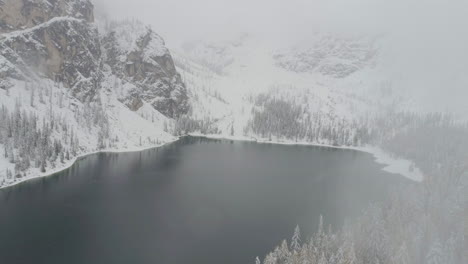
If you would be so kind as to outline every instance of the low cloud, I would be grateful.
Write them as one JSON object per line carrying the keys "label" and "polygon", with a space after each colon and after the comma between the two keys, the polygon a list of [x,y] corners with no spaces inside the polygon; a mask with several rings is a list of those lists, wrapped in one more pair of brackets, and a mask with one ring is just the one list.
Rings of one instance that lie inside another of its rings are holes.
{"label": "low cloud", "polygon": [[166,40],[169,47],[176,47],[186,40],[197,39],[215,39],[244,32],[261,35],[270,39],[272,43],[285,44],[307,41],[308,37],[317,31],[336,32],[350,34],[386,34],[392,41],[387,45],[397,57],[392,67],[400,69],[402,75],[410,76],[411,80],[401,84],[403,89],[413,89],[421,92],[421,99],[427,104],[446,102],[439,108],[466,108],[463,98],[468,98],[468,86],[466,74],[468,67],[468,35],[466,34],[468,1],[458,0],[323,0],[238,0],[234,1],[202,0],[195,1],[189,0],[94,0],[98,13],[105,13],[112,19],[137,18],[153,26]]}

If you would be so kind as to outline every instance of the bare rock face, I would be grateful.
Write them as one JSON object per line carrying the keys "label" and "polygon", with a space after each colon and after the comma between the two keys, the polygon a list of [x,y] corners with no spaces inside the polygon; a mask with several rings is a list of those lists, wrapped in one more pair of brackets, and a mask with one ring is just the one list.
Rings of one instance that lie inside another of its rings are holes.
{"label": "bare rock face", "polygon": [[14,30],[30,28],[45,22],[55,17],[59,17],[68,16],[86,20],[88,22],[94,22],[93,10],[93,6],[90,1],[86,0],[0,0],[0,33],[10,32]]}
{"label": "bare rock face", "polygon": [[188,98],[186,88],[175,68],[173,60],[162,38],[154,32],[151,28],[147,27],[136,21],[127,21],[111,24],[107,30],[108,32],[102,40],[103,46],[106,52],[105,61],[111,68],[113,73],[125,81],[134,84],[134,89],[130,90],[121,100],[131,109],[134,111],[138,110],[143,105],[143,101],[151,104],[154,108],[168,117],[175,118],[188,112]]}
{"label": "bare rock face", "polygon": [[[10,48],[2,43],[0,43],[0,79],[4,80],[8,78],[12,78],[22,80],[26,79],[27,73],[29,72],[27,66],[23,60],[18,55],[15,51]],[[0,87],[1,89],[6,87]]]}
{"label": "bare rock face", "polygon": [[[31,81],[35,78],[47,78],[61,83],[72,91],[73,95],[83,102],[94,100],[107,76],[116,76],[123,81],[127,88],[120,96],[120,100],[133,111],[137,111],[146,103],[168,117],[175,118],[188,112],[189,108],[186,88],[175,68],[173,60],[162,38],[151,29],[138,22],[130,22],[112,23],[100,34],[94,23],[93,6],[89,0],[0,0],[0,77],[5,80],[11,78]],[[0,87],[9,85],[5,81],[1,81]]]}
{"label": "bare rock face", "polygon": [[27,29],[4,34],[0,39],[0,47],[2,47],[2,54],[8,61],[13,62],[27,75],[30,70],[44,77],[63,83],[66,87],[70,88],[78,99],[83,100],[93,96],[95,90],[99,84],[99,59],[101,55],[99,39],[97,30],[84,21],[69,17],[56,17],[43,24]]}
{"label": "bare rock face", "polygon": [[63,83],[65,87],[72,89],[73,94],[79,99],[84,101],[93,98],[100,79],[99,64],[101,53],[98,32],[89,22],[93,22],[93,5],[87,0],[1,0],[0,5],[0,32],[4,33],[0,35],[0,63],[3,62],[4,67],[0,70],[0,74],[19,79],[27,79],[35,76],[48,78]]}

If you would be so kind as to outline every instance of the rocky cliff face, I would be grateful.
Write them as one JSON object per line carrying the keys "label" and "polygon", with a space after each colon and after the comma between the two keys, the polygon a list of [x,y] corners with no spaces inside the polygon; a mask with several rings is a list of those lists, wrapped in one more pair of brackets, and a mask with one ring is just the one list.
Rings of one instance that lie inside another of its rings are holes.
{"label": "rocky cliff face", "polygon": [[[135,22],[132,24],[127,22],[113,23],[100,33],[94,24],[93,6],[89,0],[0,0],[0,77],[27,80],[44,77],[61,83],[72,91],[73,96],[83,102],[95,100],[97,92],[102,86],[102,82],[110,75],[120,79],[128,88],[118,99],[133,111],[139,110],[146,102],[167,117],[174,118],[186,113],[189,109],[186,88],[175,68],[172,58],[161,37],[140,23]],[[5,82],[1,82],[0,86],[9,86]]]}
{"label": "rocky cliff face", "polygon": [[128,83],[135,85],[120,98],[130,109],[136,111],[141,107],[144,101],[150,104],[156,109],[168,117],[174,118],[186,113],[189,107],[186,88],[175,68],[173,60],[169,52],[165,46],[164,40],[150,28],[145,26],[137,21],[123,21],[125,22],[112,23],[107,27],[105,36],[102,41],[105,52],[105,62],[110,66],[112,73]]}
{"label": "rocky cliff face", "polygon": [[86,0],[0,0],[0,33],[10,32],[16,30],[26,29],[46,22],[55,17],[59,17],[68,16],[86,20],[88,22],[94,22],[93,7],[90,1]]}
{"label": "rocky cliff face", "polygon": [[26,29],[3,34],[0,40],[0,46],[2,50],[2,55],[20,69],[19,71],[25,73],[23,78],[30,78],[35,75],[38,77],[45,77],[63,83],[65,87],[70,88],[75,97],[83,101],[94,98],[95,91],[99,87],[100,77],[100,61],[101,53],[99,39],[97,30],[87,23],[82,20],[70,17],[55,17],[45,23]]}

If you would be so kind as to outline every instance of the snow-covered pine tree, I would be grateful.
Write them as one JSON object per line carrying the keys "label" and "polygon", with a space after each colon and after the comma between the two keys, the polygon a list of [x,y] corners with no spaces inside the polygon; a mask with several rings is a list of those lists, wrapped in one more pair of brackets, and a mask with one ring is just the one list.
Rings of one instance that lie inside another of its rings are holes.
{"label": "snow-covered pine tree", "polygon": [[257,256],[255,260],[255,264],[261,264],[259,257]]}
{"label": "snow-covered pine tree", "polygon": [[297,225],[294,231],[294,233],[292,237],[291,244],[291,250],[295,252],[299,252],[301,247],[300,229],[298,225]]}

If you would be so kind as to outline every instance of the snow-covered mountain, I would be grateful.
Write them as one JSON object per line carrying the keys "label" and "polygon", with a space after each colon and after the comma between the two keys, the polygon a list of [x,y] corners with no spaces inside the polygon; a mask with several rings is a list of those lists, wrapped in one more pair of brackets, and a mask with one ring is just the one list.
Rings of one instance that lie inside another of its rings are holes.
{"label": "snow-covered mountain", "polygon": [[416,110],[417,106],[399,90],[394,88],[391,81],[379,65],[381,59],[379,51],[379,37],[343,37],[327,34],[316,34],[313,39],[306,43],[299,43],[291,48],[278,48],[271,41],[243,34],[228,41],[210,42],[206,43],[201,41],[189,42],[173,52],[178,70],[182,75],[191,96],[192,110],[196,118],[209,117],[222,133],[243,136],[257,136],[248,131],[249,122],[253,120],[253,112],[262,110],[264,102],[259,104],[259,100],[282,100],[302,108],[301,118],[319,116],[325,123],[344,122],[352,123],[370,114],[376,114],[392,110]]}
{"label": "snow-covered mountain", "polygon": [[306,43],[306,45],[299,46],[285,51],[281,51],[274,55],[277,65],[287,70],[299,73],[318,73],[325,76],[330,76],[336,78],[344,78],[367,67],[372,67],[375,61],[378,51],[376,45],[377,39],[366,37],[339,37],[332,35],[325,35],[316,33],[312,41]]}
{"label": "snow-covered mountain", "polygon": [[173,119],[188,112],[188,101],[186,88],[175,68],[172,58],[161,37],[143,24],[133,21],[126,21],[111,23],[99,23],[94,20],[93,6],[89,0],[60,0],[56,1],[42,0],[2,0],[0,4],[0,146],[3,155],[0,159],[0,186],[10,185],[41,174],[47,174],[69,165],[80,155],[100,150],[129,150],[155,146],[175,139],[169,132]]}
{"label": "snow-covered mountain", "polygon": [[121,79],[126,85],[124,94],[121,94],[121,101],[125,103],[131,110],[135,111],[142,107],[145,102],[150,104],[154,108],[168,117],[174,118],[186,113],[188,110],[187,95],[184,83],[175,68],[171,55],[165,45],[164,40],[149,27],[138,21],[124,21],[122,22],[113,22],[107,23],[102,31],[104,35],[102,42],[105,53],[103,57],[105,63],[110,67],[112,74]]}

